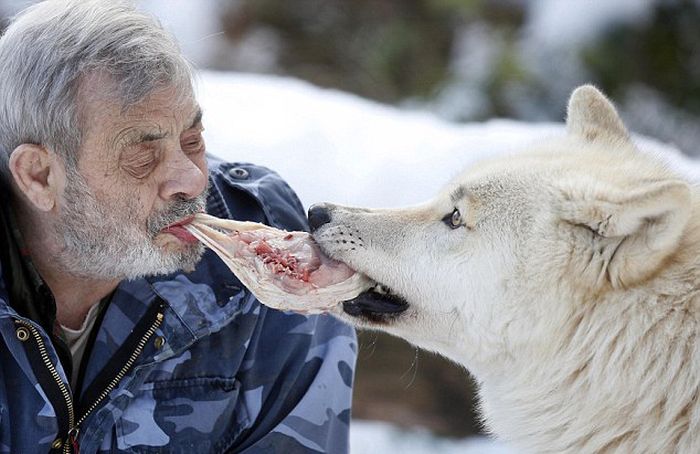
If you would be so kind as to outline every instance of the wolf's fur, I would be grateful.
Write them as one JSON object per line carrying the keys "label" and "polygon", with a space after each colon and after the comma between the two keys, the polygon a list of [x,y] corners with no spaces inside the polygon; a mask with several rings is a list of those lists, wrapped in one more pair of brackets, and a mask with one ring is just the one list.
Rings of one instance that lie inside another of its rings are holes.
{"label": "wolf's fur", "polygon": [[[569,103],[567,136],[546,140],[517,155],[485,162],[467,170],[431,202],[413,208],[397,210],[369,210],[327,205],[332,219],[314,233],[325,252],[370,276],[410,302],[407,312],[382,321],[339,315],[357,326],[385,330],[429,350],[436,351],[467,367],[480,383],[481,409],[487,428],[522,452],[619,452],[623,453],[700,452],[700,345],[698,341],[700,312],[700,197],[699,190],[635,147],[612,105],[597,89],[585,85],[574,92]],[[458,208],[464,225],[452,230],[443,219]]]}

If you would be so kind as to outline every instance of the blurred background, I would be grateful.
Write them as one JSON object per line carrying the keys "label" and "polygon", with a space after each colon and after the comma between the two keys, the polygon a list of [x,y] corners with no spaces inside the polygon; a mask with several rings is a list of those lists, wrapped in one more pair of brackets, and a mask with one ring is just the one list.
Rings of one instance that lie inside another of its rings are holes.
{"label": "blurred background", "polygon": [[[564,120],[565,100],[574,87],[587,81],[596,84],[614,99],[629,129],[676,145],[683,152],[694,157],[700,153],[700,0],[195,0],[141,0],[136,3],[157,15],[176,35],[185,53],[199,68],[290,76],[406,109],[430,111],[452,122],[473,122],[498,117],[535,122]],[[480,431],[473,412],[474,388],[465,371],[432,354],[418,350],[401,341],[378,333],[361,333],[353,417],[388,421],[407,428],[422,427],[441,435],[461,437]],[[0,0],[0,12],[5,26],[8,17],[32,2],[24,0]]]}

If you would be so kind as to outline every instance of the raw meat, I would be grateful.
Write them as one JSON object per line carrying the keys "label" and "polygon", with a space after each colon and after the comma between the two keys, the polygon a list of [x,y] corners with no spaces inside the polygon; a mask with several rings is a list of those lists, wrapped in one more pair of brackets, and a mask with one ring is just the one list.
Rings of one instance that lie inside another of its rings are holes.
{"label": "raw meat", "polygon": [[331,259],[324,255],[308,233],[283,231],[262,224],[221,219],[204,214],[198,214],[192,223],[186,225],[186,229],[217,254],[261,303],[276,309],[307,313],[319,313],[327,311],[341,302],[352,299],[372,286],[373,282],[363,274],[356,272],[343,263]]}

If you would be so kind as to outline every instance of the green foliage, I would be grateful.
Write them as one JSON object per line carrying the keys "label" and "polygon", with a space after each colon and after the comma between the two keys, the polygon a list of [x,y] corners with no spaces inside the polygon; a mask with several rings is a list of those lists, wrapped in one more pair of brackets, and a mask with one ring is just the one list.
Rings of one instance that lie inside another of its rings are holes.
{"label": "green foliage", "polygon": [[[553,82],[552,77],[559,77],[556,57],[557,43],[545,43],[541,62],[519,53],[528,43],[524,28],[528,3],[511,0],[242,0],[224,18],[225,33],[234,42],[253,28],[270,30],[280,41],[275,71],[308,80],[318,85],[340,89],[385,102],[395,103],[408,99],[422,99],[429,101],[445,87],[463,86],[481,93],[478,103],[464,108],[464,114],[452,109],[453,118],[470,120],[504,116],[529,120],[560,119],[563,114],[561,100],[574,85],[586,80],[594,81],[612,97],[624,100],[628,86],[639,85],[653,88],[673,107],[700,114],[700,4],[695,0],[658,0],[653,4],[647,21],[613,24],[598,38],[581,49],[571,48],[567,77]],[[484,28],[493,41],[482,36],[467,44],[469,51],[481,56],[475,68],[452,67],[458,33]]]}
{"label": "green foliage", "polygon": [[228,17],[227,33],[233,38],[240,34],[240,27],[251,24],[262,25],[274,29],[282,38],[283,46],[280,65],[286,73],[306,79],[321,85],[339,88],[376,99],[391,102],[415,96],[429,96],[445,78],[455,30],[459,19],[469,12],[477,0],[352,0],[296,0],[292,2],[282,2],[275,0],[245,0],[243,9],[244,21],[240,20],[241,13]]}
{"label": "green foliage", "polygon": [[460,15],[464,17],[471,17],[476,15],[482,2],[478,0],[427,0],[427,7],[438,12],[444,12],[453,15]]}
{"label": "green foliage", "polygon": [[490,77],[486,80],[484,88],[488,96],[490,103],[490,111],[487,113],[489,117],[495,116],[502,117],[516,117],[517,115],[513,108],[508,97],[504,96],[507,92],[508,88],[516,86],[525,86],[536,83],[531,77],[527,69],[524,65],[512,41],[507,41],[499,54],[491,71]]}
{"label": "green foliage", "polygon": [[660,2],[655,6],[649,21],[638,24],[621,25],[611,28],[595,43],[582,51],[582,59],[603,89],[613,96],[621,96],[630,84],[643,84],[664,93],[667,100],[674,105],[696,114],[700,113],[700,7],[697,2],[690,0]]}

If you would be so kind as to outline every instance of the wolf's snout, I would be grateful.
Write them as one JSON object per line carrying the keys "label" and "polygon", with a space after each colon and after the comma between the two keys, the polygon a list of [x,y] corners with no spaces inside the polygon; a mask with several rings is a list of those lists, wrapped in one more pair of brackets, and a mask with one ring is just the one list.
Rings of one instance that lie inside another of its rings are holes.
{"label": "wolf's snout", "polygon": [[310,207],[308,211],[308,219],[311,232],[315,231],[323,225],[329,223],[331,219],[331,215],[329,210],[326,205],[321,204],[317,204]]}

